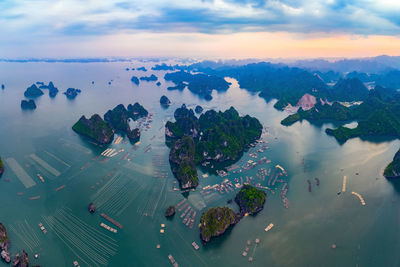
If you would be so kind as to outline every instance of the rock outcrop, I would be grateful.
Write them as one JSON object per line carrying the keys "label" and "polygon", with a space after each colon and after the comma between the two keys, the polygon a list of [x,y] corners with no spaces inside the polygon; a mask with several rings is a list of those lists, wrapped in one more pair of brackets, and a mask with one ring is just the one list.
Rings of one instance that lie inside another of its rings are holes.
{"label": "rock outcrop", "polygon": [[266,193],[265,192],[254,187],[250,185],[243,185],[242,189],[238,192],[235,198],[235,202],[237,203],[240,208],[240,213],[242,216],[246,214],[253,215],[257,213],[262,210],[265,202],[266,197]]}
{"label": "rock outcrop", "polygon": [[161,96],[160,100],[160,104],[164,107],[169,107],[167,106],[171,105],[171,101],[164,95],[162,96]]}
{"label": "rock outcrop", "polygon": [[21,103],[21,108],[25,110],[32,110],[36,109],[37,105],[36,107],[35,101],[31,99],[32,100],[22,100]]}
{"label": "rock outcrop", "polygon": [[68,88],[67,91],[66,91],[62,94],[65,94],[68,99],[75,99],[78,94],[82,92],[80,91],[82,90],[73,88]]}
{"label": "rock outcrop", "polygon": [[195,157],[195,147],[193,139],[186,135],[175,142],[173,146],[170,151],[169,158],[170,163],[172,171],[179,182],[182,189],[186,189],[195,188],[198,184],[198,175],[194,155]]}
{"label": "rock outcrop", "polygon": [[9,263],[11,260],[10,253],[8,252],[9,248],[9,241],[7,233],[5,226],[1,223],[0,224],[0,241],[1,257],[5,262]]}
{"label": "rock outcrop", "polygon": [[29,260],[28,255],[23,249],[22,252],[17,254],[16,255],[13,260],[12,266],[15,267],[28,267],[29,265]]}
{"label": "rock outcrop", "polygon": [[175,215],[175,208],[174,206],[170,206],[166,209],[165,213],[165,217],[171,217]]}
{"label": "rock outcrop", "polygon": [[209,242],[213,238],[217,237],[225,233],[228,228],[237,223],[239,219],[232,209],[226,207],[216,207],[214,208],[210,208],[202,214],[200,221],[200,233],[201,239],[205,242]]}
{"label": "rock outcrop", "polygon": [[92,139],[100,144],[107,144],[111,142],[114,136],[114,132],[110,126],[97,114],[94,114],[89,120],[84,116],[81,117],[78,122],[75,123],[72,129],[79,134],[83,135]]}
{"label": "rock outcrop", "polygon": [[28,87],[24,93],[24,96],[28,98],[35,98],[40,96],[44,94],[36,85],[37,84],[33,84],[29,87]]}

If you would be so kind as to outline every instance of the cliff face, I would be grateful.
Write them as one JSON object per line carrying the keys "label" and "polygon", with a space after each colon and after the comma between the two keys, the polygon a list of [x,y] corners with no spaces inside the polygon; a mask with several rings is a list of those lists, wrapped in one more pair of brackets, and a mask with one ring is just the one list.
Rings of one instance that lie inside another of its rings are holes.
{"label": "cliff face", "polygon": [[90,119],[86,119],[83,115],[76,124],[71,128],[76,132],[92,139],[101,144],[106,144],[111,142],[114,135],[114,133],[110,126],[97,114],[94,114]]}
{"label": "cliff face", "polygon": [[389,179],[394,178],[400,178],[400,150],[398,151],[397,151],[394,157],[392,162],[385,168],[384,172],[384,176]]}
{"label": "cliff face", "polygon": [[0,158],[0,178],[4,172],[4,167],[1,157]]}
{"label": "cliff face", "polygon": [[198,184],[198,175],[195,161],[194,157],[195,155],[195,151],[194,142],[192,138],[186,135],[175,142],[173,146],[170,151],[169,159],[172,171],[179,182],[182,189],[195,188]]}
{"label": "cliff face", "polygon": [[127,134],[128,138],[133,142],[139,141],[140,137],[140,132],[138,128],[131,130],[128,120],[130,118],[134,120],[148,115],[148,112],[138,102],[133,105],[129,104],[127,110],[122,103],[120,104],[113,109],[108,111],[104,116],[104,120],[108,122],[114,130],[122,132]]}
{"label": "cliff face", "polygon": [[215,208],[210,208],[201,216],[200,223],[200,233],[201,239],[205,242],[209,242],[212,238],[217,237],[225,233],[226,230],[232,225],[236,224],[239,221],[235,214],[230,208],[226,207],[217,207]]}
{"label": "cliff face", "polygon": [[7,233],[5,226],[1,223],[0,224],[0,243],[1,257],[4,261],[8,263],[11,261],[11,257],[9,251],[8,253],[9,245],[9,241]]}

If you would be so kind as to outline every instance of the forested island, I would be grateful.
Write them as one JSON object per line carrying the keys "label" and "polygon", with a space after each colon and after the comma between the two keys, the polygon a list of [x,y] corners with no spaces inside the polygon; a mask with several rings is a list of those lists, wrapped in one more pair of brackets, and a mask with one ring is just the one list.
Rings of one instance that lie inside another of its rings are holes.
{"label": "forested island", "polygon": [[140,83],[138,78],[136,76],[132,76],[131,78],[131,82],[137,85],[139,85],[139,83]]}
{"label": "forested island", "polygon": [[171,105],[171,101],[169,100],[167,96],[163,95],[164,96],[161,96],[160,100],[160,104],[164,107],[169,107],[167,106]]}
{"label": "forested island", "polygon": [[176,85],[176,89],[183,90],[185,86],[184,87],[184,83],[187,83],[188,89],[195,94],[199,95],[203,97],[207,100],[211,100],[212,99],[211,95],[213,90],[220,91],[226,91],[229,87],[230,83],[224,80],[224,78],[213,75],[201,74],[203,73],[194,74],[181,70],[181,71],[170,73],[165,74],[164,79],[167,81],[173,81]]}
{"label": "forested island", "polygon": [[100,144],[107,144],[111,142],[116,131],[126,134],[130,141],[137,142],[140,138],[140,130],[137,128],[131,130],[129,124],[129,119],[136,120],[148,115],[148,111],[137,102],[134,104],[128,104],[127,110],[123,104],[117,105],[113,110],[108,110],[104,116],[104,120],[97,114],[93,115],[89,120],[83,115],[76,124],[71,128],[76,132],[92,139]]}
{"label": "forested island", "polygon": [[367,98],[362,103],[350,106],[345,106],[337,102],[330,104],[317,103],[313,108],[306,111],[299,109],[297,113],[289,116],[280,122],[287,126],[303,119],[313,122],[318,122],[335,121],[339,122],[358,121],[357,127],[352,129],[342,126],[335,129],[326,129],[326,133],[335,137],[341,144],[351,138],[358,137],[366,138],[375,136],[400,137],[400,106],[399,102],[400,96],[396,90],[377,86],[373,90],[369,91]]}
{"label": "forested island", "polygon": [[24,96],[28,98],[35,98],[40,96],[44,94],[36,85],[37,84],[33,84],[29,87],[28,87],[24,93]]}
{"label": "forested island", "polygon": [[21,108],[25,110],[32,110],[36,109],[36,105],[34,100],[30,99],[31,100],[22,100],[21,103]]}
{"label": "forested island", "polygon": [[62,94],[65,94],[68,99],[75,99],[78,94],[82,92],[81,91],[80,89],[73,88],[69,88]]}
{"label": "forested island", "polygon": [[200,231],[201,239],[205,242],[211,241],[211,238],[220,236],[220,235],[224,234],[227,229],[238,222],[239,220],[233,210],[227,207],[216,207],[214,208],[210,208],[202,214],[200,221]]}
{"label": "forested island", "polygon": [[166,71],[171,70],[171,71],[175,69],[173,66],[169,65],[165,64],[167,63],[163,63],[161,64],[157,64],[153,67],[150,69],[159,71],[163,70]]}
{"label": "forested island", "polygon": [[158,80],[157,76],[156,76],[153,74],[149,76],[144,76],[140,77],[140,80],[145,81],[149,81],[147,82],[152,81],[156,81]]}
{"label": "forested island", "polygon": [[129,119],[136,120],[143,117],[147,116],[148,112],[138,102],[133,105],[129,104],[127,110],[123,104],[120,104],[112,110],[108,110],[104,116],[104,120],[109,123],[114,130],[123,133],[125,133],[131,142],[135,142],[139,141],[140,137],[140,130],[137,128],[131,130],[129,123]]}
{"label": "forested island", "polygon": [[385,168],[384,172],[384,176],[389,179],[396,178],[400,178],[400,150],[398,150],[395,155],[392,162]]}
{"label": "forested island", "polygon": [[235,197],[235,201],[238,205],[240,208],[240,212],[242,216],[246,214],[253,215],[257,213],[262,210],[265,202],[266,197],[266,193],[263,191],[249,185],[245,184]]}
{"label": "forested island", "polygon": [[84,115],[73,125],[72,129],[76,132],[93,140],[100,144],[107,144],[111,142],[113,138],[114,134],[113,130],[98,114],[94,114],[89,120]]}
{"label": "forested island", "polygon": [[250,215],[255,215],[263,209],[266,197],[266,193],[250,185],[245,184],[240,191],[236,194],[235,201],[239,206],[240,210],[239,213],[235,213],[234,211],[227,207],[222,207],[210,208],[202,214],[200,222],[200,233],[201,237],[204,242],[209,242],[211,238],[219,236],[225,233],[226,230],[240,221],[243,216]]}
{"label": "forested island", "polygon": [[50,81],[48,85],[46,85],[43,83],[42,82],[40,86],[38,87],[41,89],[45,89],[49,90],[49,96],[53,98],[54,97],[58,94],[59,91],[58,88],[55,87],[52,81]]}
{"label": "forested island", "polygon": [[[198,186],[196,165],[204,162],[213,163],[233,162],[239,159],[244,149],[261,136],[262,130],[262,125],[257,119],[248,115],[240,117],[237,111],[232,107],[224,112],[212,110],[207,111],[197,118],[192,109],[188,109],[185,105],[177,109],[174,114],[175,122],[168,121],[165,127],[166,143],[171,148],[170,155],[171,167],[175,164],[183,164],[183,166],[178,166],[174,173],[183,188],[188,188]],[[183,161],[177,159],[184,156],[187,160]],[[190,179],[189,183],[187,178]]]}

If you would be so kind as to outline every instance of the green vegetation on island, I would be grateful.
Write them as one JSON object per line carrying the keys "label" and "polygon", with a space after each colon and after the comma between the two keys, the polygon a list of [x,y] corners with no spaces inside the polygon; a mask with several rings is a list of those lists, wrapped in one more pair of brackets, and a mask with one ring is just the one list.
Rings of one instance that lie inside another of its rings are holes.
{"label": "green vegetation on island", "polygon": [[131,130],[129,124],[128,119],[136,120],[148,115],[148,111],[142,106],[137,101],[134,105],[130,104],[128,105],[127,109],[121,104],[117,106],[112,110],[109,110],[104,116],[104,120],[97,114],[93,115],[89,120],[82,116],[78,122],[72,127],[74,131],[90,138],[101,144],[106,144],[111,142],[115,131],[119,131],[126,134],[130,141],[137,142],[140,137],[140,130],[137,128]]}
{"label": "green vegetation on island", "polygon": [[266,193],[250,185],[245,184],[240,191],[236,194],[235,201],[239,206],[240,212],[236,214],[228,207],[222,207],[210,208],[202,214],[200,222],[200,231],[201,237],[204,242],[209,242],[212,237],[216,237],[222,235],[230,226],[235,224],[239,222],[241,218],[247,214],[255,215],[263,209],[266,198]]}
{"label": "green vegetation on island", "polygon": [[346,79],[341,79],[331,88],[328,91],[326,98],[330,100],[341,101],[360,101],[365,100],[368,96],[368,90],[364,84],[357,78],[348,78]]}
{"label": "green vegetation on island", "polygon": [[256,188],[252,186],[248,185],[245,184],[235,197],[235,202],[239,205],[240,209],[240,213],[243,215],[247,213],[248,214],[252,215],[257,213],[262,210],[266,199],[266,193],[263,191]]}
{"label": "green vegetation on island", "polygon": [[138,102],[133,105],[129,104],[127,110],[123,104],[118,105],[112,110],[108,110],[104,116],[104,120],[109,123],[114,130],[127,134],[128,138],[133,142],[139,141],[140,137],[140,130],[137,128],[131,130],[129,123],[129,119],[136,120],[143,117],[147,116],[148,112]]}
{"label": "green vegetation on island", "polygon": [[369,97],[362,104],[351,109],[352,119],[357,120],[359,124],[353,129],[342,126],[336,129],[326,129],[326,133],[335,137],[341,144],[351,138],[358,137],[364,138],[380,136],[381,137],[393,137],[397,138],[400,137],[400,104],[397,99],[399,98],[397,91],[392,91],[391,96],[386,89],[380,88],[379,87],[371,91]]}
{"label": "green vegetation on island", "polygon": [[94,114],[90,119],[86,119],[84,115],[73,125],[72,129],[79,134],[86,136],[101,144],[107,144],[111,142],[114,134],[114,132],[110,126],[97,114]]}
{"label": "green vegetation on island", "polygon": [[293,124],[298,121],[300,121],[304,119],[313,122],[324,121],[328,120],[345,121],[353,119],[353,115],[350,108],[344,106],[337,102],[334,102],[332,105],[328,104],[321,104],[319,101],[314,107],[308,110],[304,110],[301,108],[294,114],[290,115],[281,121],[281,124],[285,126],[289,126]]}
{"label": "green vegetation on island", "polygon": [[226,230],[232,225],[236,224],[238,221],[237,217],[233,210],[227,207],[217,207],[213,208],[210,208],[202,214],[200,221],[200,233],[201,237],[204,242],[210,242],[211,238],[219,236],[225,233]]}
{"label": "green vegetation on island", "polygon": [[211,100],[212,99],[211,95],[213,90],[220,91],[226,91],[229,87],[230,83],[226,82],[224,78],[213,75],[209,75],[201,73],[195,74],[188,72],[182,70],[177,72],[169,73],[165,74],[164,79],[167,81],[171,81],[176,84],[176,88],[168,88],[169,90],[174,89],[184,89],[185,85],[184,83],[188,83],[188,89],[195,94],[197,94],[203,97],[207,100]]}
{"label": "green vegetation on island", "polygon": [[384,176],[387,178],[400,178],[400,150],[398,150],[395,155],[392,162],[389,164],[387,166],[384,171]]}
{"label": "green vegetation on island", "polygon": [[175,142],[170,151],[169,158],[171,169],[174,175],[178,180],[181,187],[183,189],[195,188],[198,184],[198,175],[196,167],[195,156],[195,145],[193,140],[190,136],[186,135],[179,139]]}
{"label": "green vegetation on island", "polygon": [[396,90],[379,86],[376,86],[375,89],[369,91],[367,98],[361,104],[348,107],[344,106],[339,103],[335,102],[331,105],[318,103],[309,110],[305,111],[300,108],[296,114],[292,114],[280,122],[283,125],[288,126],[303,119],[313,122],[335,121],[344,123],[353,120],[359,122],[356,128],[350,128],[342,126],[335,129],[326,129],[326,133],[335,137],[339,143],[343,143],[351,138],[358,137],[365,138],[377,136],[384,137],[400,137],[400,95]]}
{"label": "green vegetation on island", "polygon": [[[174,112],[175,122],[168,121],[165,127],[167,144],[170,148],[176,146],[175,143],[185,137],[185,146],[182,146],[182,140],[178,142],[179,147],[191,149],[190,154],[193,153],[194,157],[190,157],[192,163],[185,162],[185,168],[183,168],[185,174],[189,174],[197,179],[197,174],[196,165],[206,162],[229,162],[238,160],[245,148],[261,136],[262,130],[262,126],[257,119],[248,115],[241,117],[236,110],[232,107],[224,112],[217,112],[213,110],[209,110],[197,118],[192,109],[187,109],[184,104]],[[194,181],[192,185],[198,185]],[[176,175],[180,172],[174,172]]]}

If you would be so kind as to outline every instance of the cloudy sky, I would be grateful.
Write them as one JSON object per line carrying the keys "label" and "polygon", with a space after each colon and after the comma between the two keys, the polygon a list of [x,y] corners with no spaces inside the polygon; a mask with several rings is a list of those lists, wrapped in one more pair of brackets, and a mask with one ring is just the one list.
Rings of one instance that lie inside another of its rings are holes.
{"label": "cloudy sky", "polygon": [[266,57],[354,57],[373,56],[382,54],[400,55],[400,0],[198,0],[171,0],[167,1],[151,0],[130,1],[98,0],[0,0],[0,57],[5,58],[30,57],[84,57],[107,56],[177,56],[231,58]]}

